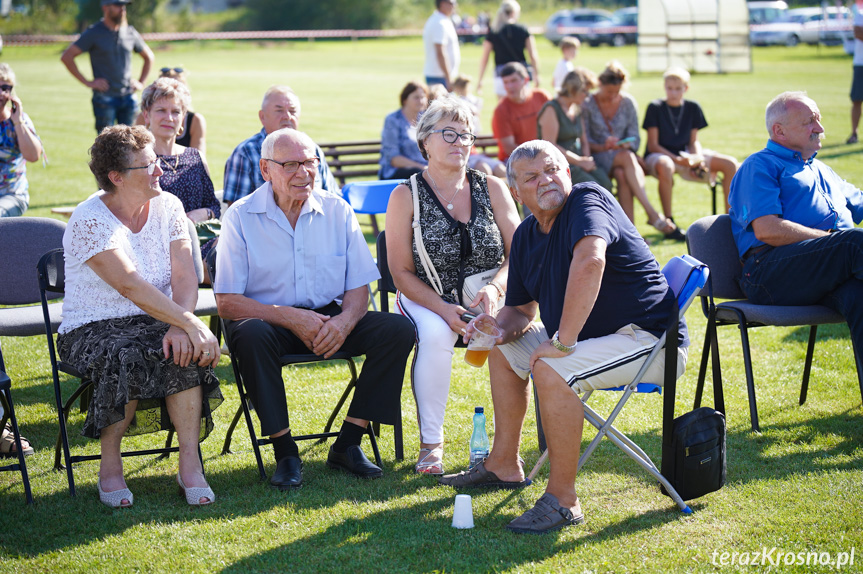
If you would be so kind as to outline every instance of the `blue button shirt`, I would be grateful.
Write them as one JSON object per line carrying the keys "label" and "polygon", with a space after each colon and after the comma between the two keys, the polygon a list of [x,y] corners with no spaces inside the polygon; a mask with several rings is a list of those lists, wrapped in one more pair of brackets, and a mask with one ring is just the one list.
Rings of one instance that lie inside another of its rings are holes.
{"label": "blue button shirt", "polygon": [[863,192],[837,175],[832,169],[822,162],[813,158],[805,159],[797,152],[770,140],[766,148],[752,155],[745,160],[731,182],[729,197],[732,230],[741,258],[749,248],[765,245],[756,238],[751,225],[752,221],[766,215],[776,215],[782,218],[811,228],[823,230],[852,228],[863,219]]}
{"label": "blue button shirt", "polygon": [[294,229],[275,201],[271,184],[267,182],[250,195],[234,203],[224,214],[217,252],[217,272],[214,290],[217,294],[241,294],[267,305],[279,305],[314,309],[323,307],[335,301],[340,303],[346,291],[367,285],[380,277],[353,210],[343,199],[314,191],[304,204]]}

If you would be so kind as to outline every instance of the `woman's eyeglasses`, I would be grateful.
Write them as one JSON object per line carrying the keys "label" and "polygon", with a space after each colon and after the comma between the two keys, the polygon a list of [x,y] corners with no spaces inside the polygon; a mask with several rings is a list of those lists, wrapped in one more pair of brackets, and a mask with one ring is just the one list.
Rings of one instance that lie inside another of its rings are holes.
{"label": "woman's eyeglasses", "polygon": [[169,73],[173,71],[175,73],[180,74],[184,73],[184,69],[179,67],[172,68],[166,67],[164,67],[160,69],[160,71],[163,75]]}
{"label": "woman's eyeglasses", "polygon": [[431,133],[441,133],[443,138],[446,143],[454,144],[458,140],[464,145],[468,146],[473,144],[477,137],[471,133],[459,133],[450,128],[443,128],[445,129],[432,131]]}
{"label": "woman's eyeglasses", "polygon": [[146,169],[148,175],[152,176],[154,173],[159,162],[159,160],[157,159],[152,162],[144,166],[133,167],[129,167],[125,170],[131,170]]}

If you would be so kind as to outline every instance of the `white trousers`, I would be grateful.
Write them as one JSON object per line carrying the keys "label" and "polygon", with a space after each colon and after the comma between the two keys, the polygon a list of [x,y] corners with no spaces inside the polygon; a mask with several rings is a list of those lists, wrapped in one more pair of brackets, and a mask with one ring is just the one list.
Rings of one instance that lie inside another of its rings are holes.
{"label": "white trousers", "polygon": [[396,308],[415,325],[417,339],[413,363],[411,367],[411,384],[417,407],[418,423],[421,443],[434,444],[443,442],[443,425],[450,384],[454,347],[458,336],[438,314],[410,300],[399,291],[396,298]]}

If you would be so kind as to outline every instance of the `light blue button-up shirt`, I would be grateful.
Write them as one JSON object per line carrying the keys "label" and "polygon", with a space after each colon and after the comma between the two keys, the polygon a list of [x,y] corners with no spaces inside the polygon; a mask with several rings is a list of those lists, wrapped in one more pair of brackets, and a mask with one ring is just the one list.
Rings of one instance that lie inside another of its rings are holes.
{"label": "light blue button-up shirt", "polygon": [[313,192],[303,206],[294,229],[285,214],[276,204],[271,184],[267,182],[251,194],[239,200],[228,209],[222,220],[222,228],[217,250],[217,271],[214,291],[218,294],[242,294],[263,304],[318,309],[335,301],[340,304],[346,291],[366,285],[380,277],[355,215],[349,205],[340,198]]}
{"label": "light blue button-up shirt", "polygon": [[752,247],[765,245],[757,239],[751,225],[752,221],[766,215],[776,215],[782,218],[811,228],[823,230],[852,228],[863,219],[863,192],[837,175],[830,167],[815,158],[805,159],[797,152],[770,140],[765,148],[746,159],[732,180],[729,196],[732,230],[741,257]]}

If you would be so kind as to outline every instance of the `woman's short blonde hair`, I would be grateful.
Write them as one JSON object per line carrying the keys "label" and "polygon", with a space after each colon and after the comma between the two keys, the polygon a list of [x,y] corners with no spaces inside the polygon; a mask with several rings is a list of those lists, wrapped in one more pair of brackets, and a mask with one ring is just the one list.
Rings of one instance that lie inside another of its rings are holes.
{"label": "woman's short blonde hair", "polygon": [[473,113],[465,100],[451,94],[447,94],[434,100],[420,118],[417,127],[417,139],[418,147],[423,157],[427,160],[429,159],[424,145],[425,141],[431,136],[437,124],[443,120],[462,122],[466,124],[471,133],[474,133]]}
{"label": "woman's short blonde hair", "polygon": [[14,72],[11,67],[6,63],[0,63],[0,80],[8,82],[14,85],[16,81],[16,78]]}
{"label": "woman's short blonde hair", "polygon": [[191,104],[191,95],[186,85],[178,80],[166,77],[160,77],[144,89],[141,99],[141,106],[143,110],[150,110],[154,103],[162,99],[171,99],[179,103],[184,114],[188,110]]}
{"label": "woman's short blonde hair", "polygon": [[574,96],[582,91],[588,91],[594,89],[597,85],[597,76],[591,71],[582,67],[576,67],[573,71],[569,72],[565,77],[558,91],[559,95],[566,97]]}

